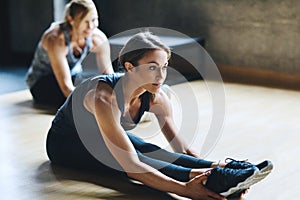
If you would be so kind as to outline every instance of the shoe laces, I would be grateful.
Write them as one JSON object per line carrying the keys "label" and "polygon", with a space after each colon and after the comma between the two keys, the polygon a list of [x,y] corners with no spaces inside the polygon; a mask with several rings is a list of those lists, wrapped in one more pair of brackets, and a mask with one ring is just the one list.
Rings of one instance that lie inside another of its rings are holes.
{"label": "shoe laces", "polygon": [[242,162],[250,164],[252,163],[248,162],[248,159],[242,160],[236,160],[232,158],[226,158],[225,161],[225,163],[229,163],[233,161],[238,162]]}

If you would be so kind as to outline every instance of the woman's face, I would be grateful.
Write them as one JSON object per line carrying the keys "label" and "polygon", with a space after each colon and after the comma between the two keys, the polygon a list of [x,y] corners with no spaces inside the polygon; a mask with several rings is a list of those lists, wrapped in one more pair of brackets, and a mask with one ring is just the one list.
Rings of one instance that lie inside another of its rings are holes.
{"label": "woman's face", "polygon": [[138,66],[134,67],[135,76],[137,81],[138,85],[151,93],[157,93],[164,82],[166,78],[167,72],[168,61],[168,57],[167,53],[163,50],[153,50],[146,53],[143,58],[138,61]]}
{"label": "woman's face", "polygon": [[91,9],[84,18],[80,19],[80,15],[79,15],[74,18],[73,29],[76,33],[77,34],[83,37],[88,38],[86,37],[91,37],[94,30],[95,29],[98,27],[99,23],[98,18],[98,14],[96,8],[92,9]]}

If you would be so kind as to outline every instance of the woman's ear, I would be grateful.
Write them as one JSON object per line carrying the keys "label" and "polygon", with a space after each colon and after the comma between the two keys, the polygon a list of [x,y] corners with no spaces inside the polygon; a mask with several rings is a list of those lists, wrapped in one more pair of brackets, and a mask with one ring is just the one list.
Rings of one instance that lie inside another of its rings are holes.
{"label": "woman's ear", "polygon": [[127,62],[124,63],[125,66],[124,66],[127,72],[131,72],[133,70],[134,66],[131,64],[133,63]]}

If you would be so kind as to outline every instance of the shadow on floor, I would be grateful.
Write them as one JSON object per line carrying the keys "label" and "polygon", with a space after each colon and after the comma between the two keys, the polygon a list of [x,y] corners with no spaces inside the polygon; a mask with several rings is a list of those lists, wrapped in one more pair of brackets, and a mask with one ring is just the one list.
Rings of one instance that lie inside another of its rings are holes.
{"label": "shadow on floor", "polygon": [[138,183],[136,183],[127,178],[127,176],[123,173],[116,173],[115,171],[111,173],[107,172],[103,173],[98,173],[82,171],[64,168],[64,167],[53,165],[48,161],[41,164],[37,170],[36,176],[36,180],[41,183],[54,182],[52,181],[61,182],[68,180],[76,181],[80,182],[89,183],[102,187],[116,191],[119,194],[112,194],[111,196],[108,194],[94,193],[90,194],[84,193],[80,195],[91,195],[95,198],[108,199],[112,199],[116,200],[120,199],[137,200],[143,199],[170,200],[176,200],[167,193],[159,191]]}
{"label": "shadow on floor", "polygon": [[21,102],[14,105],[21,107],[33,108],[34,109],[40,114],[55,115],[58,109],[59,108],[57,108],[53,106],[44,105],[35,103],[34,102],[33,100],[28,100]]}

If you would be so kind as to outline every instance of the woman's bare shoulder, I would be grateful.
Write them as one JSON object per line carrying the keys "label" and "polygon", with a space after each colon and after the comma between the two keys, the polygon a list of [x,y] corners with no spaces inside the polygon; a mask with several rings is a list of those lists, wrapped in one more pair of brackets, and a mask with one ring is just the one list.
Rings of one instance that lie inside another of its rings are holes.
{"label": "woman's bare shoulder", "polygon": [[151,103],[154,104],[169,104],[170,102],[170,100],[166,94],[161,88],[158,93],[152,95],[153,99],[152,97]]}
{"label": "woman's bare shoulder", "polygon": [[95,102],[97,102],[98,106],[112,105],[115,102],[116,98],[112,88],[106,83],[101,81],[99,81],[96,87],[88,91],[84,99],[84,104],[87,110],[89,110],[92,114],[94,111]]}
{"label": "woman's bare shoulder", "polygon": [[97,38],[97,39],[101,39],[102,41],[106,41],[107,39],[107,37],[104,32],[97,28],[93,30],[92,39]]}
{"label": "woman's bare shoulder", "polygon": [[150,112],[154,112],[152,113],[159,115],[165,114],[164,115],[168,114],[171,110],[171,102],[170,100],[163,90],[160,90],[159,92],[153,95],[152,94],[152,98],[150,102]]}
{"label": "woman's bare shoulder", "polygon": [[108,39],[106,35],[100,30],[99,29],[95,29],[94,31],[91,40],[92,38],[93,49],[97,49],[97,48],[102,46],[103,44],[107,42],[108,45]]}
{"label": "woman's bare shoulder", "polygon": [[59,24],[52,24],[44,33],[42,37],[42,44],[45,49],[49,49],[47,48],[54,46],[52,45],[59,46],[65,46],[65,40],[64,35],[59,26]]}

